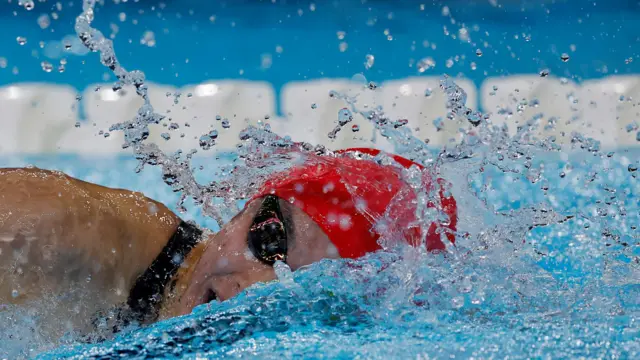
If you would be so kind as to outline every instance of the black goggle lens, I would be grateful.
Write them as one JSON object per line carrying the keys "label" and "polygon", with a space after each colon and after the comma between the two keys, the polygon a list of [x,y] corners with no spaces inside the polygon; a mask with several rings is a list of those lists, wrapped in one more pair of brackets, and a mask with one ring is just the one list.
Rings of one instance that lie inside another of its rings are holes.
{"label": "black goggle lens", "polygon": [[258,212],[249,230],[248,237],[248,245],[251,252],[261,261],[270,265],[278,260],[286,262],[287,254],[287,233],[277,196],[271,195],[267,195],[264,199]]}

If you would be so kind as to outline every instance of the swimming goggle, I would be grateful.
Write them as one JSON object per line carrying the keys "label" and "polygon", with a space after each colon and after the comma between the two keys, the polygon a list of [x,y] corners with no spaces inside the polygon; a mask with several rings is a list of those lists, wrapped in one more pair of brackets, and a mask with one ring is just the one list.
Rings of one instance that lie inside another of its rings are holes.
{"label": "swimming goggle", "polygon": [[266,195],[259,209],[249,230],[248,237],[248,247],[257,259],[267,264],[272,265],[277,261],[287,262],[287,233],[283,216],[280,208],[278,196],[270,195]]}

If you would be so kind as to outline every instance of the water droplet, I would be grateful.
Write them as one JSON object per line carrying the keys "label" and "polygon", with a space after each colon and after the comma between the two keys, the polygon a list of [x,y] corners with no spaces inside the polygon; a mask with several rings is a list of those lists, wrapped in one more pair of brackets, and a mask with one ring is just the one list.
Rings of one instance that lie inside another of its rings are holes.
{"label": "water droplet", "polygon": [[550,73],[551,72],[547,69],[542,69],[544,70],[541,70],[539,74],[541,78],[542,77],[547,77]]}
{"label": "water droplet", "polygon": [[222,117],[220,115],[216,115],[215,119],[218,121],[222,120]]}
{"label": "water droplet", "polygon": [[316,109],[317,108],[317,104],[316,103],[312,103],[314,104],[311,104],[311,109]]}
{"label": "water droplet", "polygon": [[451,304],[453,308],[458,309],[462,308],[464,306],[464,302],[465,302],[464,298],[460,296],[456,296],[451,299]]}
{"label": "water droplet", "polygon": [[42,61],[41,64],[42,69],[46,72],[49,73],[53,70],[53,66],[50,62],[46,61]]}
{"label": "water droplet", "polygon": [[636,141],[639,141],[640,143],[640,132],[639,130],[636,134]]}
{"label": "water droplet", "polygon": [[561,57],[560,57],[563,62],[568,62],[569,60],[570,59],[568,54],[566,53],[561,54]]}
{"label": "water droplet", "polygon": [[637,171],[638,167],[638,165],[636,164],[629,164],[628,167],[628,171],[632,173],[636,171]]}
{"label": "water droplet", "polygon": [[41,29],[45,29],[49,27],[51,23],[51,22],[50,18],[48,14],[43,14],[38,17],[37,22]]}
{"label": "water droplet", "polygon": [[359,125],[354,124],[351,129],[354,132],[358,132],[360,129]]}
{"label": "water droplet", "polygon": [[222,124],[221,124],[223,128],[227,129],[230,128],[230,123],[228,119],[224,119],[223,121],[222,119]]}
{"label": "water droplet", "polygon": [[406,119],[399,119],[393,123],[394,128],[398,128],[407,124],[408,122],[408,120]]}
{"label": "water droplet", "polygon": [[169,141],[171,137],[169,133],[162,133],[161,136],[163,139],[168,141],[168,139]]}
{"label": "water droplet", "polygon": [[370,83],[369,81],[368,88],[371,90],[375,90],[377,88],[377,84],[375,82],[371,81]]}
{"label": "water droplet", "polygon": [[430,57],[427,57],[422,59],[417,63],[418,73],[423,73],[428,70],[435,67],[436,63],[434,59]]}
{"label": "water droplet", "polygon": [[30,11],[34,9],[35,5],[33,0],[24,0],[22,3],[23,7],[28,11]]}
{"label": "water droplet", "polygon": [[444,129],[444,123],[442,118],[440,117],[439,117],[434,120],[433,119],[433,123],[434,127],[435,125],[436,131],[440,131]]}
{"label": "water droplet", "polygon": [[12,297],[14,298],[18,297],[19,294],[18,290],[14,289],[13,289],[11,293]]}
{"label": "water droplet", "polygon": [[426,88],[424,96],[428,98],[432,96],[433,92],[434,91],[430,88]]}
{"label": "water droplet", "polygon": [[479,57],[480,57],[484,54],[483,53],[481,49],[477,49],[476,51],[476,55]]}
{"label": "water droplet", "polygon": [[27,38],[26,37],[18,36],[16,39],[17,43],[22,46],[23,44],[24,46],[27,42]]}
{"label": "water droplet", "polygon": [[81,124],[80,122],[76,122],[75,125],[76,128],[80,128]]}
{"label": "water droplet", "polygon": [[149,47],[153,47],[156,45],[155,34],[151,31],[148,30],[144,32],[143,36],[140,41],[141,44]]}
{"label": "water droplet", "polygon": [[7,59],[3,57],[0,57],[0,68],[3,69],[7,67],[8,63]]}
{"label": "water droplet", "polygon": [[452,58],[448,58],[445,65],[448,69],[449,68],[453,67],[454,63],[454,60]]}
{"label": "water droplet", "polygon": [[370,69],[373,67],[375,59],[374,55],[368,54],[367,54],[365,58],[366,58],[366,62],[364,64],[366,69]]}
{"label": "water droplet", "polygon": [[339,45],[339,51],[341,52],[345,52],[348,48],[348,44],[345,42],[341,42]]}
{"label": "water droplet", "polygon": [[200,146],[203,150],[207,150],[211,148],[215,143],[216,138],[217,140],[218,134],[217,130],[213,130],[206,134],[201,136],[199,140],[199,144]]}
{"label": "water droplet", "polygon": [[350,110],[346,108],[343,108],[339,111],[338,116],[338,122],[340,126],[344,126],[345,125],[353,120],[353,118],[352,114]]}
{"label": "water droplet", "polygon": [[77,100],[75,101],[80,101],[82,100],[82,96],[81,94],[77,94],[75,98]]}

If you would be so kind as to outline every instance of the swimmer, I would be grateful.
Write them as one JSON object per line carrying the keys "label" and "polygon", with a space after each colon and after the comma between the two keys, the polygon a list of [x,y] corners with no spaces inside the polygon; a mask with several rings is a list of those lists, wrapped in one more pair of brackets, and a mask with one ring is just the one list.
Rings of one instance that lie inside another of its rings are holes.
{"label": "swimmer", "polygon": [[[427,234],[422,234],[418,225],[413,223],[415,211],[415,195],[401,178],[397,168],[357,157],[362,153],[374,156],[380,151],[371,149],[349,149],[340,152],[334,157],[310,155],[305,163],[271,176],[241,212],[214,234],[206,234],[193,224],[183,221],[164,205],[135,192],[108,188],[79,180],[58,172],[35,169],[0,169],[0,303],[5,304],[20,304],[59,293],[61,289],[82,288],[86,293],[84,308],[75,311],[74,322],[80,323],[101,308],[121,305],[129,318],[143,324],[190,313],[194,307],[214,300],[226,301],[253,284],[277,279],[272,265],[278,260],[287,264],[293,271],[326,258],[357,258],[381,248],[377,241],[382,231],[399,235],[414,244],[425,237],[427,250],[446,250],[443,240],[453,243],[457,217],[456,202],[444,189],[445,181],[422,180],[423,186],[432,187],[440,194],[440,205],[450,219],[432,222]],[[398,156],[393,156],[400,165],[409,167],[415,163]],[[374,226],[385,213],[394,223]],[[72,308],[70,302],[59,305]]]}

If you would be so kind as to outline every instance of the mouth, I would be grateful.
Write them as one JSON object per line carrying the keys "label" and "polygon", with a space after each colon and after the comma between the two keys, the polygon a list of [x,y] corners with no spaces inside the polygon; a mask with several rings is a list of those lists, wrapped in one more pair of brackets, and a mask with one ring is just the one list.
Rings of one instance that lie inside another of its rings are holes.
{"label": "mouth", "polygon": [[217,294],[213,288],[208,288],[203,295],[202,300],[199,304],[206,304],[212,301],[219,301],[219,298]]}

